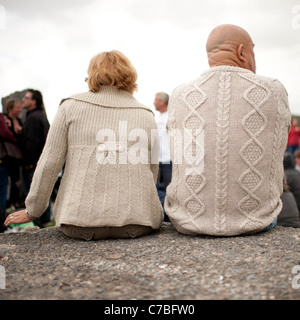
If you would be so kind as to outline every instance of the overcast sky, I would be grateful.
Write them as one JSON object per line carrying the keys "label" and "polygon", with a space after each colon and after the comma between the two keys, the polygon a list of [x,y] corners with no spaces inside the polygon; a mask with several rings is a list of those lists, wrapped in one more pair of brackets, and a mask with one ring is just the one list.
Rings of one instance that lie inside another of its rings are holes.
{"label": "overcast sky", "polygon": [[293,114],[300,115],[300,0],[110,0],[0,0],[0,98],[29,87],[40,90],[43,94],[50,123],[54,117],[61,99],[76,93],[88,90],[87,85],[84,81],[90,59],[98,53],[115,49],[123,52],[131,61],[138,73],[139,90],[134,96],[141,102],[154,110],[153,103],[155,92],[162,91],[169,93],[180,84],[195,79],[204,71],[208,69],[205,47],[208,34],[215,26],[224,23],[236,24],[247,30],[254,41],[257,66],[257,74],[279,79],[286,88],[289,94],[290,108]]}

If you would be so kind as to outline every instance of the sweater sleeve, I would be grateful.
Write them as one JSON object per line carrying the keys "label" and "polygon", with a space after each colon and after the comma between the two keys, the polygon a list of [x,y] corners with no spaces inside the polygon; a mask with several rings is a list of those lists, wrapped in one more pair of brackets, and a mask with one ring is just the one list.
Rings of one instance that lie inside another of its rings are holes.
{"label": "sweater sleeve", "polygon": [[68,128],[66,120],[66,116],[65,103],[59,107],[59,108],[57,113],[48,133],[44,148],[35,170],[29,193],[25,201],[26,208],[31,216],[37,218],[41,216],[48,206],[50,197],[55,183],[62,168],[65,162],[67,150],[67,144]]}
{"label": "sweater sleeve", "polygon": [[288,95],[286,88],[284,87],[280,81],[276,80],[274,81],[279,97],[280,101],[278,102],[281,103],[283,105],[285,110],[286,110],[285,115],[285,121],[287,129],[287,132],[289,132],[291,128],[291,114],[289,106]]}

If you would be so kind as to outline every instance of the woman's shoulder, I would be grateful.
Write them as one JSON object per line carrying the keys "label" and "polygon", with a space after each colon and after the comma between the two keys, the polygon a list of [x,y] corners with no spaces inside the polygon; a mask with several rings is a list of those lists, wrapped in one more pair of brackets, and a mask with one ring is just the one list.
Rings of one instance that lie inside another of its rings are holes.
{"label": "woman's shoulder", "polygon": [[60,105],[66,105],[64,106],[70,105],[79,104],[83,103],[103,107],[107,107],[123,109],[131,109],[133,108],[146,110],[154,116],[153,111],[148,107],[138,101],[134,96],[129,93],[122,90],[109,87],[103,87],[100,91],[95,93],[90,91],[86,92],[79,93],[72,95],[67,98],[62,99]]}

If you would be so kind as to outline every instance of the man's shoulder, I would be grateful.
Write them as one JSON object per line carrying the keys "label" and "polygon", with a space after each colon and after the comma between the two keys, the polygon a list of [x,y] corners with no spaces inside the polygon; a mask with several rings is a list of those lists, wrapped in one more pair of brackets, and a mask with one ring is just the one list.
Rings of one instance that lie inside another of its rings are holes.
{"label": "man's shoulder", "polygon": [[201,91],[202,85],[203,85],[213,79],[213,78],[216,73],[213,69],[208,69],[201,74],[196,78],[190,81],[181,84],[174,89],[171,94],[171,99],[173,96],[173,99],[181,95],[183,95],[187,94],[192,91]]}
{"label": "man's shoulder", "polygon": [[282,94],[287,96],[288,94],[286,89],[282,83],[276,78],[266,76],[258,74],[250,73],[244,73],[240,75],[242,77],[257,85],[265,86],[267,88],[271,89],[271,91],[275,91],[279,92],[280,96]]}
{"label": "man's shoulder", "polygon": [[258,74],[251,72],[247,73],[243,73],[242,76],[251,80],[252,79],[254,81],[259,81],[267,83],[272,83],[279,82],[279,80],[275,78]]}
{"label": "man's shoulder", "polygon": [[42,124],[47,123],[48,125],[48,121],[47,116],[44,110],[40,109],[37,109],[32,112],[29,113],[26,118],[26,122],[29,123],[29,122],[33,124],[37,124],[37,126],[40,122]]}
{"label": "man's shoulder", "polygon": [[37,108],[35,109],[34,109],[28,112],[27,115],[29,117],[40,117],[42,116],[43,117],[47,115],[45,114],[44,110]]}

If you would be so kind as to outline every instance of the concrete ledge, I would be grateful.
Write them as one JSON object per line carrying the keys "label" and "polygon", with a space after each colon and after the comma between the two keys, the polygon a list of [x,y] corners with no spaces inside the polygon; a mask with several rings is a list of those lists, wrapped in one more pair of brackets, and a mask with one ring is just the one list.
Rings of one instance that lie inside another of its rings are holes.
{"label": "concrete ledge", "polygon": [[131,299],[148,300],[157,299],[162,300],[243,299],[300,299],[300,278],[300,270],[295,274],[291,273],[294,266],[300,265],[300,229],[277,227],[269,232],[249,236],[225,238],[203,237],[192,237],[179,234],[169,223],[163,223],[161,230],[151,235],[131,240],[80,241],[67,238],[56,227],[9,234],[0,234],[0,265],[5,271],[5,289],[0,289],[0,299],[91,299],[126,300]]}

